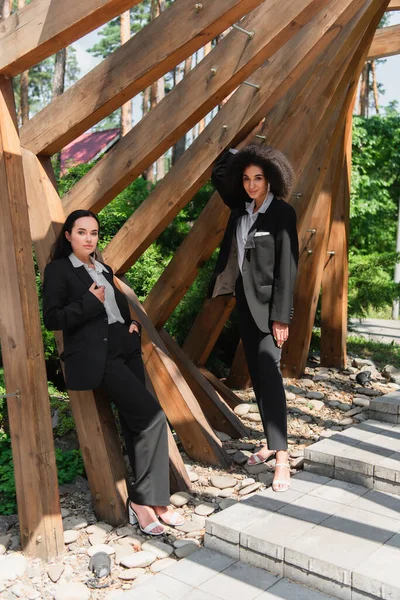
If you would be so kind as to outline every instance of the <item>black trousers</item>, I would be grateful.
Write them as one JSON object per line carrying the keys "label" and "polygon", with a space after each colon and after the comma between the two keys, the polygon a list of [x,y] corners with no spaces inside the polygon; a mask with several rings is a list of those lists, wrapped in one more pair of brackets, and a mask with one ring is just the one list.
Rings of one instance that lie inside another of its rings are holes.
{"label": "black trousers", "polygon": [[239,329],[253,386],[261,417],[269,449],[274,450],[287,450],[287,421],[286,398],[280,368],[281,350],[276,346],[274,338],[271,332],[264,333],[257,326],[251,314],[245,295],[242,278],[240,275],[236,282],[235,292],[239,317]]}
{"label": "black trousers", "polygon": [[145,375],[141,352],[140,337],[135,333],[130,334],[126,326],[120,323],[109,324],[108,339],[108,353],[101,387],[106,391],[118,410],[122,431],[135,480],[129,491],[130,499],[137,504],[155,506],[168,506],[170,497],[169,486],[169,460],[166,416],[158,402],[145,386]]}

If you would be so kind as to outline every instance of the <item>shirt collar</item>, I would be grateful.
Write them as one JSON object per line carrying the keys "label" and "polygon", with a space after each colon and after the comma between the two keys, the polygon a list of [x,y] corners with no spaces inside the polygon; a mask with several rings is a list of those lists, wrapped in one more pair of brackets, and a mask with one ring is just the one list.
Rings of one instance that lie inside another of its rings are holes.
{"label": "shirt collar", "polygon": [[254,208],[255,204],[254,200],[249,203],[246,203],[246,210],[250,216],[255,215],[261,213],[261,214],[265,213],[271,203],[274,196],[271,192],[268,192],[265,199],[264,199],[263,203],[257,212],[257,213],[253,213]]}
{"label": "shirt collar", "polygon": [[[69,254],[69,259],[74,267],[77,268],[83,266],[88,270],[88,266],[82,261],[73,253]],[[90,260],[94,266],[97,273],[108,272],[107,268],[102,264],[96,260],[91,256],[90,255]]]}

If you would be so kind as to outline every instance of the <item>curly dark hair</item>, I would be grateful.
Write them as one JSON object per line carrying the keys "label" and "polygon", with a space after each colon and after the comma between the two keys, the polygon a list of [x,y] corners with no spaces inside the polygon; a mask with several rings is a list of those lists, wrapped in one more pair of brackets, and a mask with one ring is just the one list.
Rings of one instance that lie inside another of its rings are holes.
{"label": "curly dark hair", "polygon": [[281,151],[269,146],[264,146],[257,144],[250,144],[235,154],[228,168],[227,176],[232,185],[232,194],[239,188],[243,186],[243,175],[244,171],[248,166],[253,165],[261,167],[265,177],[269,184],[271,192],[278,198],[287,199],[292,188],[294,177],[293,169],[285,155]]}

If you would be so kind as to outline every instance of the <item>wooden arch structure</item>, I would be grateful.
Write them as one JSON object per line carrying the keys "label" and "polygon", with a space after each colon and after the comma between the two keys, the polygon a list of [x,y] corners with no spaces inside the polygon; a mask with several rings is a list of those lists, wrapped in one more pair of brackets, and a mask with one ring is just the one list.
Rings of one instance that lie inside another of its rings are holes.
{"label": "wooden arch structure", "polygon": [[[0,23],[0,280],[3,284],[0,308],[0,332],[8,398],[22,547],[27,553],[47,558],[63,552],[64,546],[31,241],[42,272],[51,246],[67,213],[80,207],[99,211],[219,103],[227,99],[219,112],[104,250],[104,260],[122,275],[166,227],[209,177],[213,162],[225,147],[242,143],[258,127],[256,141],[277,146],[287,154],[295,168],[296,186],[292,201],[298,214],[301,254],[295,313],[290,342],[284,352],[283,367],[286,374],[298,377],[304,369],[319,292],[322,285],[322,362],[328,366],[344,364],[347,305],[347,240],[349,205],[351,114],[358,78],[366,58],[399,53],[399,26],[374,33],[386,9],[400,10],[399,0],[220,0],[176,0],[171,7],[18,130],[11,78],[137,4],[140,0],[64,0],[36,0]],[[203,367],[235,303],[231,297],[206,300],[181,350],[162,327],[197,276],[198,270],[219,244],[228,215],[218,195],[214,194],[142,307],[123,279],[117,280],[129,298],[132,311],[144,324],[143,354],[150,381],[187,455],[202,462],[227,466],[230,462],[214,429],[239,437],[246,432],[232,410],[238,399]],[[237,23],[216,47],[80,181],[61,200],[55,184],[50,157],[198,49]],[[125,468],[107,399],[91,392],[69,392],[97,517],[116,525],[125,521]],[[177,489],[191,486],[172,434],[170,438],[171,481]],[[240,345],[232,368],[232,379],[243,374],[243,357]]]}

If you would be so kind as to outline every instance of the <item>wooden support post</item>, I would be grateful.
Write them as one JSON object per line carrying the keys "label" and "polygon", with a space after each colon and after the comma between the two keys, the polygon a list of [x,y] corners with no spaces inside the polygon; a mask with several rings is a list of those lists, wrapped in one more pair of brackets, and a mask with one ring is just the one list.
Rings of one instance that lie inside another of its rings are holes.
{"label": "wooden support post", "polygon": [[371,60],[380,59],[400,53],[400,25],[394,25],[392,26],[378,29],[372,42],[368,55],[367,60]]}
{"label": "wooden support post", "polygon": [[[207,40],[211,40],[259,4],[262,0],[221,0],[215,3],[208,3],[207,8],[196,13],[195,3],[191,0],[182,0],[172,5],[144,28],[68,89],[65,93],[36,115],[21,130],[22,145],[36,154],[53,154],[118,108],[125,102],[153,83],[185,58],[198,50]],[[150,144],[156,147],[156,139],[162,132],[157,132],[155,125],[151,135],[141,138],[138,133],[134,133],[135,147],[140,139]],[[185,94],[187,108],[194,108],[197,97],[193,96],[193,104],[190,103],[190,94]],[[184,28],[176,26],[180,22],[186,23]],[[152,113],[151,122],[160,109]],[[134,153],[130,156],[131,164],[134,164]],[[208,85],[205,79],[203,85]],[[140,131],[143,124],[136,131]]]}
{"label": "wooden support post", "polygon": [[203,375],[211,384],[214,388],[232,409],[242,403],[239,397],[231,390],[218,378],[204,367],[200,367],[199,370]]}
{"label": "wooden support post", "polygon": [[12,86],[12,81],[0,77],[0,280],[2,284],[2,297],[0,305],[0,334],[7,393],[15,395],[9,397],[7,402],[10,427],[20,531],[21,547],[29,555],[48,560],[61,554],[64,550],[64,543],[48,391],[34,267],[32,253],[25,185]]}
{"label": "wooden support post", "polygon": [[31,67],[82,37],[120,14],[129,8],[139,3],[140,0],[87,0],[83,2],[76,0],[67,0],[63,3],[52,0],[37,0],[12,15],[0,24],[0,72],[8,77],[12,77]]}
{"label": "wooden support post", "polygon": [[337,195],[334,199],[331,230],[328,244],[329,258],[325,265],[322,282],[321,311],[321,343],[320,347],[321,365],[342,368],[346,368],[347,344],[348,287],[348,249],[349,227],[350,198],[352,136],[352,119],[355,95],[347,116],[344,140],[345,147],[340,182]]}
{"label": "wooden support post", "polygon": [[[304,27],[302,31],[275,54],[274,60],[261,66],[252,76],[252,82],[261,86],[259,91],[244,85],[237,90],[185,153],[124,225],[105,249],[104,254],[107,263],[111,265],[115,272],[125,272],[165,228],[208,178],[213,163],[224,148],[245,138],[272,107],[276,105],[293,84],[293,70],[299,78],[314,62],[342,30],[341,24],[345,13],[347,18],[353,16],[348,14],[354,3],[348,0],[338,0],[332,2]],[[69,197],[66,201],[69,208],[76,207]],[[175,114],[173,108],[163,121]],[[214,53],[210,53],[204,60],[208,60]],[[75,189],[74,196],[80,201]],[[172,198],[170,189],[175,189]],[[103,172],[105,178],[109,170]],[[338,27],[332,27],[337,21]],[[311,51],[317,46],[316,52]],[[173,92],[166,97],[172,97]]]}
{"label": "wooden support post", "polygon": [[400,0],[391,0],[387,9],[389,11],[396,11],[400,10]]}
{"label": "wooden support post", "polygon": [[188,384],[199,403],[207,419],[214,429],[226,433],[233,438],[247,437],[248,433],[241,421],[235,414],[230,407],[199,370],[180,347],[164,329],[161,329],[160,335],[183,376],[184,376]]}
{"label": "wooden support post", "polygon": [[187,454],[194,460],[209,464],[228,466],[231,462],[229,457],[223,449],[221,443],[207,421],[195,397],[178,368],[171,358],[163,341],[151,322],[132,289],[123,280],[117,279],[120,288],[128,298],[132,314],[143,324],[142,341],[143,360],[161,405],[178,436]]}
{"label": "wooden support post", "polygon": [[245,390],[252,386],[252,384],[248,368],[243,345],[242,340],[240,340],[238,344],[237,348],[231,367],[228,377],[226,381],[226,385],[231,388],[236,389]]}
{"label": "wooden support post", "polygon": [[214,298],[206,299],[201,310],[198,314],[188,335],[182,347],[189,358],[197,365],[203,366],[206,362],[222,330],[236,303],[235,297],[230,296],[221,296]]}

